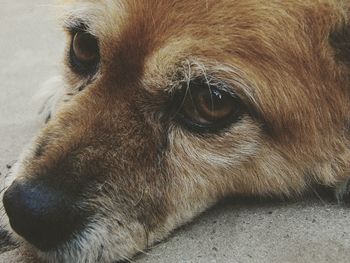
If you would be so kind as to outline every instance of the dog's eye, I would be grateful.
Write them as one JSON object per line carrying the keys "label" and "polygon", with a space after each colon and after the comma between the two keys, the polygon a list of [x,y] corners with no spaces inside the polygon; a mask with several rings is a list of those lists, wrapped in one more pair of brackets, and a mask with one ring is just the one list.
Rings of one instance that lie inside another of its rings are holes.
{"label": "dog's eye", "polygon": [[236,97],[230,93],[216,86],[212,86],[204,81],[192,81],[189,87],[185,88],[178,97],[177,101],[180,103],[180,109],[177,114],[181,122],[185,124],[188,128],[200,131],[208,132],[222,128],[226,125],[236,120],[241,116],[243,107],[241,101]]}
{"label": "dog's eye", "polygon": [[73,35],[70,51],[70,62],[73,68],[78,74],[87,75],[92,74],[96,71],[100,58],[98,40],[92,35],[86,32],[82,31],[78,31]]}

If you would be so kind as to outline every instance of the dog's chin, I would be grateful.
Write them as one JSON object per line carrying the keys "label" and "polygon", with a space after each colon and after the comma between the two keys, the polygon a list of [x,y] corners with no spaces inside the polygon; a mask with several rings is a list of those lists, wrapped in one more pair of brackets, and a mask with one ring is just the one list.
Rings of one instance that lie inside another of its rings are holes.
{"label": "dog's chin", "polygon": [[127,260],[139,252],[142,252],[147,245],[147,240],[144,228],[138,223],[130,224],[126,227],[120,227],[116,230],[115,226],[111,226],[111,222],[104,224],[98,221],[104,221],[101,219],[94,221],[81,232],[73,234],[71,239],[62,243],[56,247],[46,251],[43,251],[35,247],[17,236],[23,250],[26,254],[35,255],[38,262],[78,262],[90,263],[99,262],[117,262]]}

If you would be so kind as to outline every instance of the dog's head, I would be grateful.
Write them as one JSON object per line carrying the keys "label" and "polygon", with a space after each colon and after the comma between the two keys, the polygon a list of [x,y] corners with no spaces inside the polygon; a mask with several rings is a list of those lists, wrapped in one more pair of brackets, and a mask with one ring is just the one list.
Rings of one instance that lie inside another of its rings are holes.
{"label": "dog's head", "polygon": [[70,262],[108,262],[127,258],[166,236],[175,227],[187,221],[221,198],[230,194],[287,195],[299,194],[314,182],[332,185],[343,177],[349,160],[348,135],[349,124],[348,63],[342,59],[349,48],[345,43],[349,36],[346,26],[346,8],[341,1],[268,1],[250,0],[190,1],[150,0],[146,1],[108,0],[65,1],[64,26],[68,36],[63,87],[49,121],[18,165],[15,181],[4,196],[4,203],[12,228],[30,244],[40,257],[49,261]]}

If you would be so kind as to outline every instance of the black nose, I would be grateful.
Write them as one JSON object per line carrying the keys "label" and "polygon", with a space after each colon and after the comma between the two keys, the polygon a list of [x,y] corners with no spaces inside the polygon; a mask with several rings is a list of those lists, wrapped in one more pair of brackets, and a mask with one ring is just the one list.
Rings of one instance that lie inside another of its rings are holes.
{"label": "black nose", "polygon": [[42,251],[47,251],[70,239],[72,235],[81,225],[82,221],[82,217],[78,212],[73,209],[73,200],[61,191],[56,190],[51,187],[46,186],[42,183],[22,183],[16,182],[4,193],[3,201],[6,212],[9,217],[11,226],[15,231],[30,243]]}

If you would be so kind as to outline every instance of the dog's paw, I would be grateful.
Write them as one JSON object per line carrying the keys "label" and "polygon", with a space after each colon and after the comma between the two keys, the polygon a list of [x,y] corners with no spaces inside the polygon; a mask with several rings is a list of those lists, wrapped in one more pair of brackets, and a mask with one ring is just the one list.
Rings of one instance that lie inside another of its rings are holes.
{"label": "dog's paw", "polygon": [[336,196],[338,203],[348,206],[350,206],[350,178],[344,182],[339,184],[336,188]]}

